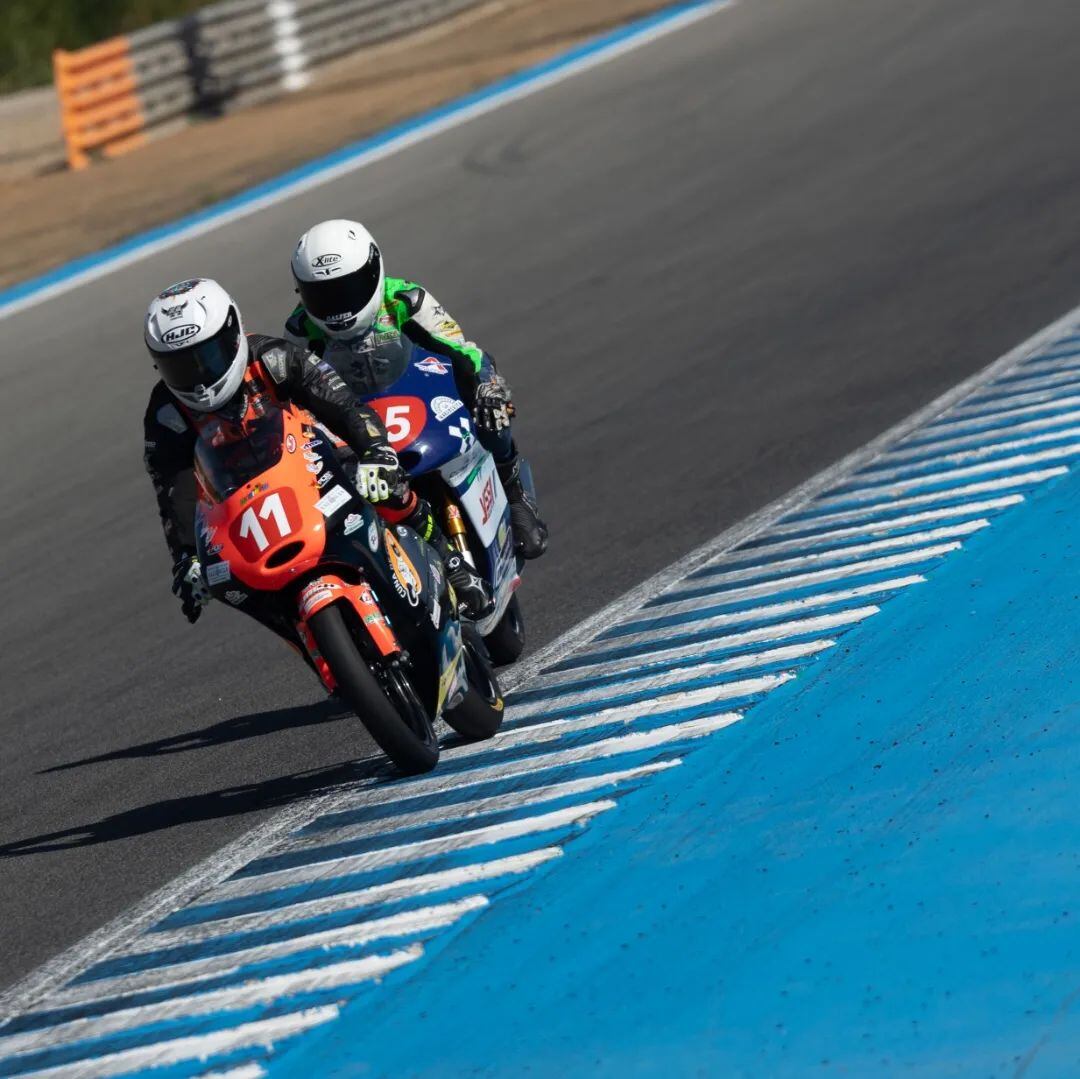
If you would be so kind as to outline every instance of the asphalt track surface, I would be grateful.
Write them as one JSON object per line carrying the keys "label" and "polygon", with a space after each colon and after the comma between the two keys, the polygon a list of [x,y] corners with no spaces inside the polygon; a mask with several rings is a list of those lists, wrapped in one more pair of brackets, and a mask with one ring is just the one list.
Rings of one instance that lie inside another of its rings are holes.
{"label": "asphalt track surface", "polygon": [[1074,305],[1080,280],[1080,146],[1069,127],[1080,86],[1075,56],[1080,10],[1072,0],[912,0],[748,0],[702,23],[344,178],[12,317],[0,328],[0,507],[4,612],[0,627],[5,752],[0,757],[0,984],[7,985],[286,803],[348,778],[368,743],[357,723],[330,710],[299,663],[234,611],[214,609],[192,630],[176,611],[150,488],[141,468],[141,418],[152,376],[139,344],[143,305],[163,285],[197,273],[218,277],[238,296],[251,328],[274,331],[291,303],[287,259],[296,234],[321,216],[360,216],[381,236],[392,270],[424,281],[500,360],[520,400],[519,439],[534,459],[554,537],[551,554],[530,569],[525,596],[535,646],[873,436]]}

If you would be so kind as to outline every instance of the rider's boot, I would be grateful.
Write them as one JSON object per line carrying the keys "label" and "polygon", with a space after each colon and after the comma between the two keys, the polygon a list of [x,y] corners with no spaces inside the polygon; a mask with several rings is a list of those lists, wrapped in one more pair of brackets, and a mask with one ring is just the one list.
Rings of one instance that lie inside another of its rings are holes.
{"label": "rider's boot", "polygon": [[494,606],[494,599],[491,588],[485,580],[476,573],[465,559],[451,544],[438,524],[429,504],[423,499],[418,498],[415,507],[402,522],[412,528],[436,550],[445,564],[447,577],[456,595],[460,613],[464,618],[475,621],[491,613]]}
{"label": "rider's boot", "polygon": [[509,460],[497,463],[497,470],[510,506],[512,532],[516,550],[525,559],[539,558],[546,550],[548,542],[548,528],[540,516],[536,501],[535,489],[531,468],[527,459],[515,451]]}

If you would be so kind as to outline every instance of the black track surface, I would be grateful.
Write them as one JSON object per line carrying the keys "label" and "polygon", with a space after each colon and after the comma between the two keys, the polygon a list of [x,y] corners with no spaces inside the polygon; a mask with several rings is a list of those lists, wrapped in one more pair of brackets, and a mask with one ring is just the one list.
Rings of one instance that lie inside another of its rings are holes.
{"label": "black track surface", "polygon": [[520,401],[519,440],[534,459],[554,537],[550,555],[529,574],[525,599],[535,646],[871,437],[1072,306],[1080,292],[1080,145],[1071,126],[1080,92],[1080,4],[1064,0],[747,0],[703,23],[355,174],[26,311],[1,325],[0,420],[3,615],[0,625],[4,751],[0,758],[0,984],[7,984],[254,824],[264,813],[353,773],[348,761],[369,748],[355,722],[334,715],[299,662],[233,611],[216,609],[191,630],[175,608],[150,488],[141,470],[140,421],[152,375],[139,343],[143,305],[163,285],[198,273],[217,277],[238,296],[252,329],[274,331],[291,304],[287,258],[301,229],[324,216],[360,216],[381,237],[392,270],[422,280],[502,362]]}

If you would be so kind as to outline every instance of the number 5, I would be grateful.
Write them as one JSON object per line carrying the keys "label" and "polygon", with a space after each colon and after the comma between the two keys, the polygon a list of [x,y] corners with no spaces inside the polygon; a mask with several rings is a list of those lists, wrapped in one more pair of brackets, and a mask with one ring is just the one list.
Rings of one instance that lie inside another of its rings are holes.
{"label": "number 5", "polygon": [[409,405],[393,405],[387,409],[385,419],[388,433],[391,443],[403,442],[408,437],[411,430],[411,424],[409,418]]}

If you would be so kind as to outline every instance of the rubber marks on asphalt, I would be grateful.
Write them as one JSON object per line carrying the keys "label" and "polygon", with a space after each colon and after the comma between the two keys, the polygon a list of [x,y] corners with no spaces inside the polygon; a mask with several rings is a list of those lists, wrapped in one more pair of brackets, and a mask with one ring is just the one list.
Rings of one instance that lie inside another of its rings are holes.
{"label": "rubber marks on asphalt", "polygon": [[910,587],[932,587],[932,569],[1025,498],[1025,492],[1066,472],[1080,453],[1080,336],[1067,334],[1016,364],[831,488],[624,615],[512,696],[503,730],[491,742],[447,747],[437,773],[419,779],[393,782],[374,775],[316,819],[277,842],[253,861],[112,951],[0,1028],[0,1075],[105,1076],[165,1067],[169,1076],[262,1076],[295,1039],[330,1024],[349,1001],[378,990],[378,980],[419,970],[434,940],[480,916],[505,890],[560,863],[575,837],[635,787],[677,767],[698,742],[751,715],[756,701],[793,680],[808,663],[825,663],[835,642]]}

